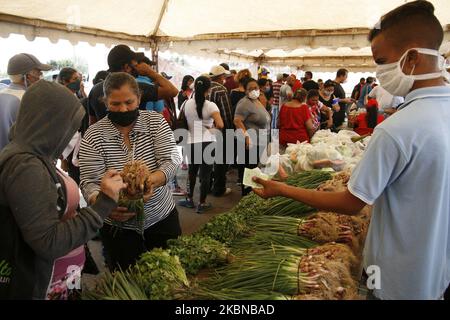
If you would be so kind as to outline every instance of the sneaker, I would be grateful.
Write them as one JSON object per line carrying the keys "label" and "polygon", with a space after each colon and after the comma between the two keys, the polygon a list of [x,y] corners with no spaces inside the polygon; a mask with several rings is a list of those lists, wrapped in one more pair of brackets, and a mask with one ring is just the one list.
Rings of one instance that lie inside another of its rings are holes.
{"label": "sneaker", "polygon": [[179,187],[174,188],[172,191],[172,195],[175,196],[186,196],[187,193],[182,188],[178,186]]}
{"label": "sneaker", "polygon": [[221,194],[214,193],[214,196],[217,197],[221,197],[229,195],[232,191],[231,188],[226,188],[225,192],[224,192]]}
{"label": "sneaker", "polygon": [[211,209],[212,205],[209,203],[204,203],[202,204],[198,204],[196,212],[199,214],[203,213],[208,210]]}
{"label": "sneaker", "polygon": [[195,208],[195,204],[194,204],[193,200],[187,199],[183,200],[178,201],[178,205],[183,207],[190,208]]}
{"label": "sneaker", "polygon": [[226,188],[225,192],[224,192],[223,196],[225,196],[229,195],[232,191],[232,189],[230,188]]}

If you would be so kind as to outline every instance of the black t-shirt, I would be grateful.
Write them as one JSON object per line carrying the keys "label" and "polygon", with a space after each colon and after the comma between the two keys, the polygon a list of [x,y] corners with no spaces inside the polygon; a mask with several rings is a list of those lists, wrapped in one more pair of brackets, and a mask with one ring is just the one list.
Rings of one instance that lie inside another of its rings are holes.
{"label": "black t-shirt", "polygon": [[244,92],[239,91],[235,90],[232,90],[231,93],[230,98],[232,106],[233,116],[237,105],[240,100],[246,96],[246,93]]}
{"label": "black t-shirt", "polygon": [[82,136],[84,136],[84,135],[87,130],[89,126],[89,113],[88,98],[84,98],[80,101],[82,105],[83,106],[86,113],[83,119],[79,130]]}
{"label": "black t-shirt", "polygon": [[303,83],[303,88],[307,91],[314,89],[319,90],[319,84],[312,80],[308,80]]}
{"label": "black t-shirt", "polygon": [[[88,97],[89,103],[89,115],[96,117],[97,121],[101,120],[103,118],[107,115],[107,110],[103,100],[104,93],[103,92],[103,81],[94,86],[90,92]],[[155,102],[158,101],[158,84],[151,85],[144,83],[138,83],[141,94],[141,101],[139,109],[146,110],[146,104],[151,101]]]}
{"label": "black t-shirt", "polygon": [[[340,107],[340,111],[333,114],[333,118],[334,124],[337,127],[341,126],[345,120],[346,110],[347,104],[345,103],[339,102]],[[345,99],[346,95],[344,90],[340,83],[336,83],[335,87],[334,94],[336,98]]]}

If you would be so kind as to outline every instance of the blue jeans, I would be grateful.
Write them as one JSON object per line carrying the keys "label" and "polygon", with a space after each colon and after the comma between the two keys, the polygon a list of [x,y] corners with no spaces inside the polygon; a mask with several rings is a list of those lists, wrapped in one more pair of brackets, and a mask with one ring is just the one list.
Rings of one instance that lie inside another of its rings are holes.
{"label": "blue jeans", "polygon": [[272,105],[272,114],[271,129],[277,129],[278,117],[279,117],[280,109],[278,105]]}

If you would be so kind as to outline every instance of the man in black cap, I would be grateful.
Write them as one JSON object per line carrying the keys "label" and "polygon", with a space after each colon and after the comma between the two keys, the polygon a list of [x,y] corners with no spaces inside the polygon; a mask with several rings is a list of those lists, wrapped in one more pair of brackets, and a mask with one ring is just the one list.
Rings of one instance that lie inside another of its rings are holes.
{"label": "man in black cap", "polygon": [[[144,83],[139,83],[139,87],[141,92],[141,100],[140,109],[145,111],[147,102],[152,101],[156,101],[164,99],[169,99],[176,96],[178,92],[177,88],[169,81],[152,69],[150,65],[141,62],[140,54],[133,52],[127,45],[117,45],[109,53],[108,58],[109,72],[126,72],[136,77],[140,75],[150,78],[155,84],[151,85]],[[90,123],[92,124],[98,121],[107,115],[107,110],[103,100],[103,85],[100,83],[93,87],[89,95],[89,101]]]}

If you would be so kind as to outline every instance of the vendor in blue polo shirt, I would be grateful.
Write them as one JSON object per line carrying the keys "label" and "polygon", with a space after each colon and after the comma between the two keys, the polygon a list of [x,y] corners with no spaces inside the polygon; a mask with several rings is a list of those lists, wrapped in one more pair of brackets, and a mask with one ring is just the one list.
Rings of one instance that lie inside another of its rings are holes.
{"label": "vendor in blue polo shirt", "polygon": [[393,95],[405,97],[405,102],[398,111],[377,127],[362,160],[354,171],[345,192],[322,192],[291,187],[282,183],[253,178],[264,187],[253,191],[264,198],[283,196],[300,201],[318,209],[352,215],[360,211],[366,204],[373,205],[373,212],[364,251],[363,267],[368,274],[375,269],[379,270],[380,286],[371,289],[367,298],[390,299],[442,299],[450,281],[450,88],[443,80],[449,76],[444,67],[444,60],[438,51],[443,40],[443,28],[434,14],[434,6],[426,1],[413,1],[405,4],[384,15],[369,35],[374,59],[377,64],[377,78],[383,88]]}

